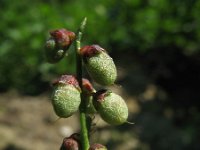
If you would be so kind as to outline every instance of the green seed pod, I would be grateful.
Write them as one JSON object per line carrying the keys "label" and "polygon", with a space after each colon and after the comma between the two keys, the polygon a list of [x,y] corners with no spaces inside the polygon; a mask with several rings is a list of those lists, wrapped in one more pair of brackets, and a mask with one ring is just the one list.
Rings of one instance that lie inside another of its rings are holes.
{"label": "green seed pod", "polygon": [[84,78],[82,79],[83,89],[83,95],[84,99],[86,102],[86,113],[89,114],[95,114],[97,112],[93,104],[93,95],[96,91],[93,87],[89,80],[88,80]]}
{"label": "green seed pod", "polygon": [[103,120],[112,125],[119,125],[124,123],[127,122],[128,114],[128,108],[125,102],[122,98],[122,97],[110,91],[106,90],[99,90],[94,96],[94,105]]}
{"label": "green seed pod", "polygon": [[72,134],[70,137],[68,137],[64,138],[63,141],[62,146],[61,144],[60,150],[79,150],[80,148],[80,135],[77,133]]}
{"label": "green seed pod", "polygon": [[80,94],[80,88],[78,84],[78,82],[74,76],[70,75],[62,75],[60,78],[53,83],[54,89],[52,96],[52,104],[55,112],[58,116],[62,118],[66,118],[70,116],[78,110],[81,101]]}
{"label": "green seed pod", "polygon": [[51,63],[55,63],[62,59],[64,57],[67,50],[70,46],[72,42],[73,42],[75,38],[75,34],[73,32],[63,29],[58,29],[60,30],[55,30],[50,32],[50,36],[51,36],[47,41],[45,45],[45,54],[48,62]]}
{"label": "green seed pod", "polygon": [[107,150],[107,149],[104,145],[100,144],[96,144],[98,143],[91,145],[89,149],[90,150]]}
{"label": "green seed pod", "polygon": [[116,80],[117,74],[116,67],[112,59],[106,52],[104,49],[97,45],[93,45],[89,46],[85,46],[82,48],[81,48],[80,52],[83,58],[85,66],[90,76],[98,83],[102,85],[109,85],[114,84],[115,80]]}

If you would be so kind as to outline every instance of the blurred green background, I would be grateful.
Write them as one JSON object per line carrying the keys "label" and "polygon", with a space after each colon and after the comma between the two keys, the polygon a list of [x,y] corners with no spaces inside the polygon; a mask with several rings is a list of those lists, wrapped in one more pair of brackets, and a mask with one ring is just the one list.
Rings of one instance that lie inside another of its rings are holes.
{"label": "blurred green background", "polygon": [[110,150],[117,150],[117,145],[127,142],[127,138],[135,137],[140,144],[134,149],[143,150],[196,150],[200,149],[200,145],[199,141],[200,137],[200,90],[199,86],[200,82],[200,0],[187,0],[183,1],[177,0],[127,0],[121,1],[109,0],[84,0],[80,1],[76,0],[37,0],[33,1],[23,0],[20,1],[0,0],[0,16],[1,20],[0,27],[0,92],[3,93],[15,89],[21,94],[36,96],[49,91],[50,87],[50,81],[57,76],[64,73],[75,73],[74,55],[72,50],[69,50],[68,57],[57,64],[52,65],[47,63],[44,56],[44,44],[49,35],[47,34],[50,30],[64,27],[75,32],[80,23],[85,16],[89,19],[83,39],[83,45],[88,44],[98,44],[105,48],[114,59],[118,68],[119,75],[117,84],[122,86],[124,93],[130,97],[134,97],[139,109],[136,113],[130,112],[130,121],[135,123],[135,125],[123,125],[118,127],[108,128],[110,132],[119,137],[119,129],[123,133],[129,133],[131,137],[124,137],[114,138],[105,143]]}

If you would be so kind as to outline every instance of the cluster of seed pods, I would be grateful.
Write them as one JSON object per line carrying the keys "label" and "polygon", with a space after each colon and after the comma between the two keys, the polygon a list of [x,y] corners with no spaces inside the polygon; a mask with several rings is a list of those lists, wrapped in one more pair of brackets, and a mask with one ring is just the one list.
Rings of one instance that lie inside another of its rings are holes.
{"label": "cluster of seed pods", "polygon": [[[123,98],[110,90],[104,89],[96,91],[88,79],[82,79],[82,90],[75,76],[71,75],[63,75],[53,82],[53,92],[51,98],[52,103],[55,113],[61,118],[66,118],[72,116],[79,108],[81,101],[81,94],[86,104],[85,111],[86,114],[93,114],[98,113],[104,121],[112,125],[119,125],[127,122],[128,114],[128,108]],[[89,45],[81,48],[79,52],[85,67],[90,77],[97,83],[103,86],[107,86],[112,85],[115,83],[117,76],[117,70],[112,58],[108,54],[105,49],[104,49],[98,45]],[[50,33],[51,37],[46,43],[46,51],[45,49],[47,60],[51,63],[55,63],[62,59],[68,49],[75,38],[75,34],[73,32],[63,29],[51,31]],[[69,137],[64,139],[61,149],[66,149],[65,147],[70,145],[74,146],[73,150],[78,150],[79,144],[78,140],[75,135]],[[106,150],[106,147],[96,144],[95,144],[88,150]]]}
{"label": "cluster of seed pods", "polygon": [[[100,90],[96,92],[89,80],[83,79],[82,92],[79,86],[76,77],[71,75],[63,75],[53,83],[54,89],[52,96],[52,102],[54,109],[56,113],[59,117],[66,118],[70,116],[78,110],[81,100],[80,95],[83,91],[84,98],[87,104],[86,110],[85,110],[87,114],[99,113],[102,119],[108,123],[112,125],[118,125],[122,124],[127,121],[128,115],[128,109],[126,104],[122,97],[116,94],[109,90]],[[115,65],[112,59],[106,52],[106,51],[96,44],[91,46],[86,46],[81,49],[81,53],[85,66],[89,73],[89,74],[94,80],[96,82],[103,85],[107,85],[114,84],[117,74]]]}

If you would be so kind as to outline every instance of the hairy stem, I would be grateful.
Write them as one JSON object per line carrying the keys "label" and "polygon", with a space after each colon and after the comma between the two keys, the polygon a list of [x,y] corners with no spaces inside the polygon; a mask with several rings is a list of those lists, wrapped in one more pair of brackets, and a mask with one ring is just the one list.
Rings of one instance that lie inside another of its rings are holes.
{"label": "hairy stem", "polygon": [[[76,59],[76,72],[77,78],[81,89],[82,91],[82,61],[81,56],[79,52],[81,47],[81,40],[84,29],[86,24],[87,18],[84,18],[84,19],[81,24],[78,30],[77,35],[76,41],[75,43]],[[89,143],[88,134],[86,118],[85,109],[85,104],[86,106],[84,99],[83,94],[81,94],[81,102],[79,110],[80,112],[80,116],[81,132],[81,140],[82,150],[88,150],[89,148]]]}

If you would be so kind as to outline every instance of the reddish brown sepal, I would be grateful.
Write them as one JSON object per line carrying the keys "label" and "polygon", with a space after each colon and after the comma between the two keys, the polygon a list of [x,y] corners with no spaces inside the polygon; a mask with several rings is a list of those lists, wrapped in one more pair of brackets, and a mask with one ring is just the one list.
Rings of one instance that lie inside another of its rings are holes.
{"label": "reddish brown sepal", "polygon": [[62,145],[61,146],[60,150],[79,150],[80,148],[80,137],[79,139],[80,135],[76,133],[75,133],[73,134],[69,137],[64,138],[63,141]]}
{"label": "reddish brown sepal", "polygon": [[67,30],[65,29],[59,29],[51,31],[50,30],[51,39],[52,37],[60,48],[68,48],[75,39],[75,33]]}
{"label": "reddish brown sepal", "polygon": [[104,145],[96,143],[92,145],[91,145],[89,149],[90,150],[101,150],[99,149],[103,150],[103,149],[107,150],[107,149]]}
{"label": "reddish brown sepal", "polygon": [[84,57],[90,57],[94,56],[94,55],[99,53],[103,51],[106,51],[98,45],[88,45],[83,47],[80,49],[80,54]]}
{"label": "reddish brown sepal", "polygon": [[80,89],[79,84],[75,76],[71,75],[63,75],[57,79],[54,81],[53,80],[53,84],[52,82],[53,86],[55,86],[61,84],[68,84],[72,85],[78,89],[79,91]]}
{"label": "reddish brown sepal", "polygon": [[103,101],[104,98],[108,91],[109,90],[103,89],[102,89],[98,91],[94,94],[94,99],[99,102]]}
{"label": "reddish brown sepal", "polygon": [[86,92],[91,94],[92,92],[93,94],[95,90],[92,85],[88,79],[83,78],[82,81],[83,88],[87,91]]}

